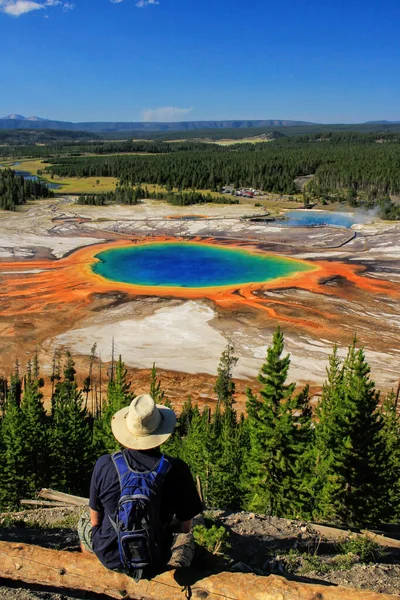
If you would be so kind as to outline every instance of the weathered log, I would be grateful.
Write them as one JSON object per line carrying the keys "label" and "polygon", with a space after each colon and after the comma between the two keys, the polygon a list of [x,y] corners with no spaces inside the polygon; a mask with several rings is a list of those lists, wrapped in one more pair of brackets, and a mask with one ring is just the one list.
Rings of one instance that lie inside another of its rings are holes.
{"label": "weathered log", "polygon": [[187,534],[181,533],[176,536],[175,542],[172,547],[172,555],[170,560],[168,564],[173,568],[184,567],[188,567],[192,564],[195,554],[195,545],[192,533]]}
{"label": "weathered log", "polygon": [[38,493],[38,497],[48,500],[56,501],[64,504],[68,504],[76,506],[87,506],[89,503],[89,499],[64,493],[51,489],[44,488]]}
{"label": "weathered log", "polygon": [[0,542],[0,577],[32,584],[99,593],[107,595],[112,598],[142,600],[183,600],[187,598],[213,600],[389,600],[400,600],[400,596],[395,596],[366,591],[362,591],[341,587],[308,584],[290,581],[278,576],[260,577],[252,574],[236,573],[222,573],[201,579],[194,580],[189,570],[167,571],[150,581],[142,580],[137,584],[128,576],[110,571],[103,567],[94,555],[52,550],[30,545]]}
{"label": "weathered log", "polygon": [[74,509],[75,507],[74,505],[68,504],[62,504],[59,502],[55,501],[37,500],[27,499],[23,499],[19,501],[21,505],[25,505],[43,507],[66,508],[70,509]]}
{"label": "weathered log", "polygon": [[383,547],[396,549],[400,549],[400,540],[378,534],[368,530],[364,530],[360,533],[328,526],[310,523],[310,527],[328,539],[343,540],[347,539],[350,537],[367,537],[369,538],[379,545]]}

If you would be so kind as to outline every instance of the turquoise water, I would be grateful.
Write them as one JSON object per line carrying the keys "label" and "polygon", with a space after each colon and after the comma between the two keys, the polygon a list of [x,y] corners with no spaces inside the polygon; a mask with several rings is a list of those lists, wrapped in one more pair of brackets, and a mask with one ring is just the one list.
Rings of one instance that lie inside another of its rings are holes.
{"label": "turquoise water", "polygon": [[326,225],[340,227],[349,228],[356,223],[356,219],[351,214],[336,212],[321,211],[303,210],[298,211],[290,211],[285,214],[288,220],[276,221],[279,226],[291,227],[312,226],[321,226]]}
{"label": "turquoise water", "polygon": [[93,265],[93,271],[109,280],[145,286],[152,286],[194,288],[235,285],[255,282],[265,282],[280,277],[288,276],[301,271],[306,271],[313,268],[304,263],[281,257],[255,254],[244,250],[188,243],[155,243],[107,250],[95,255],[100,262]]}

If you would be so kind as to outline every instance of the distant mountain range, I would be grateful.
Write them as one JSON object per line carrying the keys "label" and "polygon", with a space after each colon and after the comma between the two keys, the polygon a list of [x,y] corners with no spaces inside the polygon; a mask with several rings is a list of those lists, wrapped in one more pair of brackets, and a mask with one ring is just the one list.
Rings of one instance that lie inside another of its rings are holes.
{"label": "distant mountain range", "polygon": [[0,119],[0,129],[53,129],[73,131],[86,131],[95,133],[106,132],[132,131],[143,132],[184,131],[210,129],[234,129],[264,127],[278,127],[312,125],[312,123],[302,121],[280,120],[243,120],[209,121],[167,122],[86,122],[76,123],[50,120],[41,118],[34,116],[27,118],[21,115],[15,114],[11,114]]}
{"label": "distant mountain range", "polygon": [[21,115],[17,114],[11,114],[9,115],[0,119],[0,120],[4,120],[23,121],[48,121],[45,119],[43,119],[39,117],[33,116],[29,117],[25,117]]}
{"label": "distant mountain range", "polygon": [[378,124],[385,125],[393,125],[400,124],[400,121],[378,120],[380,121],[369,121],[364,123],[367,124],[375,124],[380,125]]}
{"label": "distant mountain range", "polygon": [[361,124],[349,125],[323,124],[301,121],[266,119],[268,120],[242,120],[208,121],[164,122],[85,122],[75,123],[45,119],[35,116],[27,117],[17,114],[11,114],[0,119],[0,130],[58,130],[74,132],[86,132],[91,134],[106,133],[136,132],[140,134],[170,132],[185,132],[205,130],[225,130],[263,128],[310,127],[331,128],[341,130],[370,130],[376,126],[384,130],[393,125],[399,125],[400,121],[390,121],[386,120],[372,121]]}

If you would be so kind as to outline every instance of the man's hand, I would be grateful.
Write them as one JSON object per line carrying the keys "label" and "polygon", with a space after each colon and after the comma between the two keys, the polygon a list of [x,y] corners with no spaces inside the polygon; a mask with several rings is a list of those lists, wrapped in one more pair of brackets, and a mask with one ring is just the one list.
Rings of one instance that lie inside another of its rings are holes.
{"label": "man's hand", "polygon": [[192,524],[192,519],[187,521],[180,521],[174,517],[172,522],[171,525],[171,529],[172,533],[184,533],[186,534],[191,532]]}
{"label": "man's hand", "polygon": [[192,526],[192,519],[187,521],[181,522],[183,521],[179,522],[181,527],[180,532],[183,533],[187,534],[191,532]]}
{"label": "man's hand", "polygon": [[90,519],[92,527],[97,527],[101,525],[103,518],[103,514],[90,508]]}

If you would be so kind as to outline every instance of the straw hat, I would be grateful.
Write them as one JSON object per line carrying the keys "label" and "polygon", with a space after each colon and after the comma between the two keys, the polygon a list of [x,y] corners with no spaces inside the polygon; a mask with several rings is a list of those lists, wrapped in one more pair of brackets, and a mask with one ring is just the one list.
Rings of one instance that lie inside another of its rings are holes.
{"label": "straw hat", "polygon": [[131,402],[130,406],[120,410],[112,417],[111,424],[112,432],[117,441],[125,447],[131,449],[142,450],[155,448],[167,441],[174,429],[176,422],[176,415],[172,410],[162,405],[156,405],[152,397],[146,393],[137,397]]}

